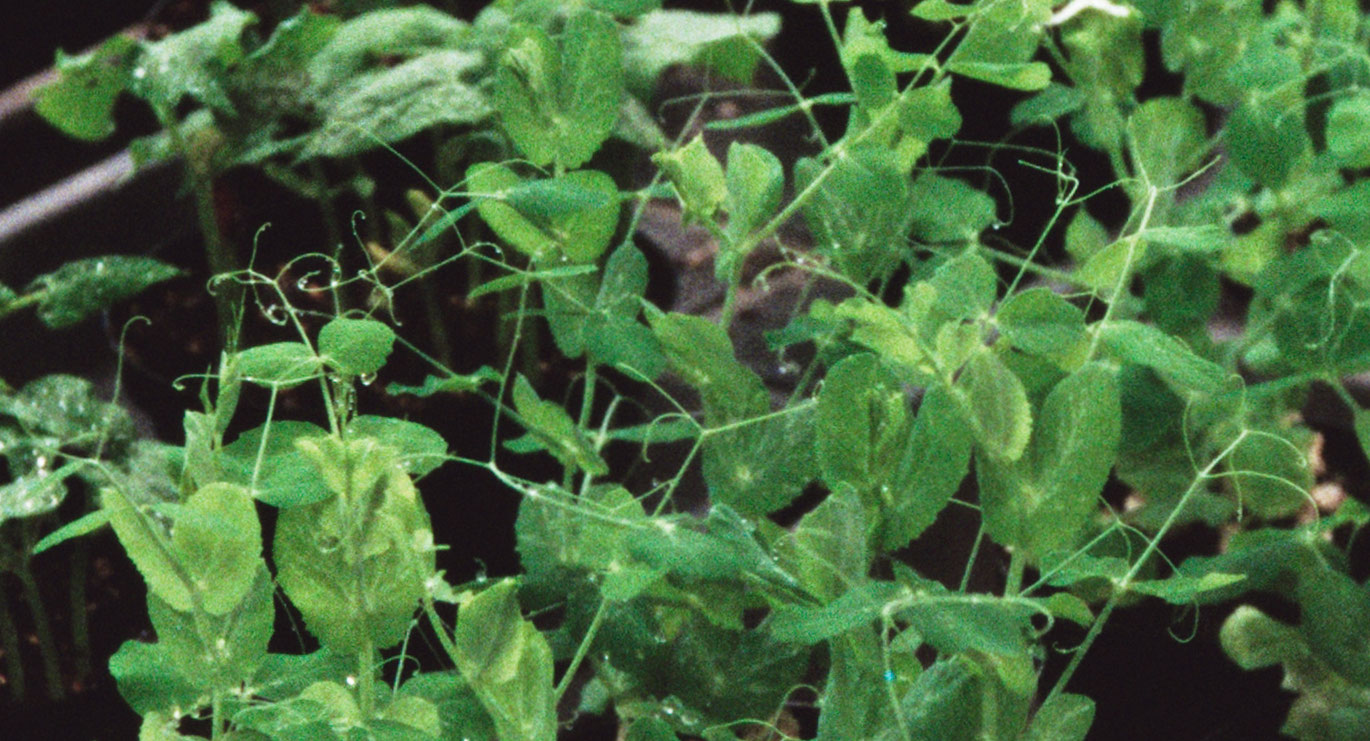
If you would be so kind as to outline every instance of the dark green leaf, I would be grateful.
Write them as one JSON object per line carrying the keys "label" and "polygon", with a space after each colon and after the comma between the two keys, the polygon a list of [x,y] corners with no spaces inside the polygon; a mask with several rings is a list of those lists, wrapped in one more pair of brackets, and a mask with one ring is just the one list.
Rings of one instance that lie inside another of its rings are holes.
{"label": "dark green leaf", "polygon": [[[752,13],[742,16],[719,13],[704,13],[686,10],[656,10],[640,17],[623,31],[623,67],[628,88],[644,98],[650,97],[663,71],[673,65],[707,65],[715,68],[726,67],[732,78],[741,84],[748,81],[759,57],[756,51],[747,45],[728,42],[750,37],[763,44],[780,32],[780,16],[775,13]],[[715,51],[723,49],[731,53],[729,64]]]}
{"label": "dark green leaf", "polygon": [[224,72],[243,59],[244,52],[240,38],[246,28],[256,22],[256,15],[221,1],[212,4],[209,19],[190,28],[145,45],[132,70],[130,88],[158,109],[172,111],[186,96],[208,107],[227,112],[234,110],[222,84]]}
{"label": "dark green leaf", "polygon": [[880,489],[885,521],[881,524],[879,547],[885,552],[905,546],[931,525],[956,492],[967,473],[974,437],[953,393],[946,386],[938,385],[928,389],[924,396],[906,446],[888,491]]}
{"label": "dark green leaf", "polygon": [[306,140],[301,157],[344,157],[359,154],[389,143],[395,143],[442,124],[476,124],[489,117],[494,111],[479,86],[479,75],[485,65],[482,55],[468,51],[440,50],[421,55],[390,68],[358,75],[349,81],[343,91],[334,91],[319,101],[326,112],[323,122]]}
{"label": "dark green leaf", "polygon": [[1066,353],[1086,338],[1083,312],[1047,288],[1032,288],[1015,294],[1003,302],[995,317],[999,329],[1014,346],[1029,353],[1058,357]]}
{"label": "dark green leaf", "polygon": [[871,581],[847,591],[824,607],[811,607],[789,604],[776,609],[767,625],[774,640],[810,645],[834,638],[864,625],[869,625],[881,618],[889,604],[898,599],[905,591],[891,582]]}
{"label": "dark green leaf", "polygon": [[45,292],[40,301],[38,315],[51,328],[61,328],[73,325],[103,310],[120,301],[138,294],[148,287],[181,275],[180,269],[155,259],[141,256],[112,255],[69,262],[53,272],[40,276],[28,287],[28,291],[41,290]]}
{"label": "dark green leaf", "polygon": [[191,682],[178,671],[164,646],[127,640],[110,659],[109,670],[116,682],[120,694],[135,712],[142,714],[157,711],[169,711],[175,708],[186,709],[198,707],[198,699],[201,695],[201,689]]}
{"label": "dark green leaf", "polygon": [[46,120],[70,136],[89,141],[103,140],[115,131],[113,109],[118,96],[127,88],[137,43],[124,34],[117,34],[104,41],[95,51],[76,57],[69,57],[59,51],[55,67],[60,77],[38,90],[35,96],[35,110]]}
{"label": "dark green leaf", "polygon": [[536,438],[540,445],[565,465],[579,467],[587,473],[596,476],[608,473],[608,467],[582,431],[578,429],[566,410],[554,403],[540,399],[526,378],[520,374],[515,381],[512,394],[515,406],[525,427]]}
{"label": "dark green leaf", "polygon": [[1092,724],[1095,712],[1094,701],[1082,695],[1067,693],[1061,693],[1050,698],[1038,709],[1025,736],[1023,741],[1085,741],[1089,729]]}
{"label": "dark green leaf", "polygon": [[1137,322],[1114,320],[1099,329],[1104,345],[1124,361],[1151,368],[1180,388],[1205,394],[1211,394],[1221,389],[1226,379],[1226,373],[1221,366],[1195,355],[1184,343],[1154,327]]}
{"label": "dark green leaf", "polygon": [[1251,99],[1244,102],[1235,109],[1229,118],[1224,136],[1232,163],[1259,183],[1268,187],[1277,188],[1284,184],[1292,172],[1306,157],[1311,145],[1305,128],[1301,109],[1290,109],[1270,100]]}

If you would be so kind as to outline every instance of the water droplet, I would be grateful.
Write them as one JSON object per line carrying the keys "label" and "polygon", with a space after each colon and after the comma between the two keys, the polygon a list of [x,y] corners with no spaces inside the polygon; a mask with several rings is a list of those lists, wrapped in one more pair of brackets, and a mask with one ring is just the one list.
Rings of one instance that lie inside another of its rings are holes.
{"label": "water droplet", "polygon": [[348,687],[356,687],[358,680],[355,676],[350,675],[346,677],[345,682]]}
{"label": "water droplet", "polygon": [[357,380],[364,386],[369,386],[374,383],[377,377],[377,373],[365,373],[358,375]]}
{"label": "water droplet", "polygon": [[135,68],[132,72],[132,76],[137,80],[145,79],[148,73],[147,69],[140,66]]}

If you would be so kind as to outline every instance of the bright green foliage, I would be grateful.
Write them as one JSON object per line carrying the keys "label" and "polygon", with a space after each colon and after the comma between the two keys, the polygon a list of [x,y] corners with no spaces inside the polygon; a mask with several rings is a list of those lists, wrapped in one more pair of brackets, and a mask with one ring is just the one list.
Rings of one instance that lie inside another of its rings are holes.
{"label": "bright green foliage", "polygon": [[[59,79],[38,95],[38,112],[85,141],[110,136],[114,103],[126,92],[150,106],[164,133],[135,146],[139,159],[180,156],[204,217],[225,168],[250,168],[308,199],[340,234],[338,209],[392,200],[381,159],[408,157],[427,184],[408,195],[412,213],[366,214],[364,261],[348,243],[299,247],[329,265],[328,302],[294,307],[280,277],[242,269],[214,286],[241,290],[294,335],[222,355],[175,446],[134,440],[130,418],[80,380],[59,375],[0,390],[0,454],[12,479],[0,485],[1,568],[23,575],[29,555],[109,523],[146,583],[157,644],[126,643],[109,666],[148,738],[181,738],[181,716],[210,717],[216,737],[554,739],[568,714],[615,715],[627,739],[735,738],[784,721],[796,687],[815,688],[820,740],[1087,739],[1096,705],[1070,677],[1114,612],[1146,598],[1188,609],[1270,592],[1298,608],[1294,624],[1239,606],[1221,632],[1224,649],[1247,669],[1282,664],[1297,698],[1284,730],[1297,738],[1359,738],[1370,714],[1370,598],[1348,556],[1370,516],[1350,498],[1331,511],[1315,470],[1320,439],[1300,414],[1315,382],[1343,398],[1362,448],[1370,451],[1370,417],[1340,379],[1370,369],[1370,191],[1364,12],[1351,0],[1306,3],[1140,0],[1131,4],[920,0],[909,8],[918,29],[946,34],[935,48],[850,4],[799,2],[787,10],[831,37],[821,51],[846,88],[806,98],[804,75],[767,56],[780,16],[664,10],[658,0],[502,1],[464,21],[435,6],[360,2],[278,18],[215,4],[208,21],[153,42],[115,38],[83,58],[59,57]],[[414,480],[449,462],[500,481],[518,501],[519,576],[450,586],[436,570],[433,532]],[[0,318],[33,306],[48,327],[69,327],[179,271],[143,256],[70,262],[17,291],[0,286]],[[449,392],[496,408],[485,446],[379,412],[392,403],[360,389],[413,349],[425,364],[421,383],[385,385],[419,409]],[[669,131],[662,72],[678,64],[733,82],[685,102],[732,114]],[[324,648],[308,657],[267,654],[276,584]],[[496,315],[497,355],[476,357],[444,333],[446,298],[464,300],[463,320]],[[976,96],[992,85],[1016,100],[1009,121],[1060,141],[1044,150],[1011,132],[983,136]],[[644,234],[687,269],[671,312],[652,306]],[[1224,549],[1173,565],[1169,537],[1180,527],[1224,532]],[[968,524],[971,564],[918,562],[943,544],[914,542]],[[87,489],[99,506],[38,540],[37,519]],[[1167,95],[1141,94],[1152,39],[1175,82]],[[673,207],[684,227],[713,241],[683,256],[661,235]],[[548,454],[562,466],[556,481],[528,481],[512,453]],[[1068,659],[1047,650],[1052,621],[1072,622],[1087,636]],[[768,143],[766,124],[807,125],[805,147]],[[1055,188],[1054,212],[1025,210],[1024,188]],[[262,544],[261,506],[277,507],[274,543]],[[407,652],[416,640],[444,651],[436,666]],[[1072,162],[1083,146],[1112,173]],[[228,241],[205,217],[207,245]]]}

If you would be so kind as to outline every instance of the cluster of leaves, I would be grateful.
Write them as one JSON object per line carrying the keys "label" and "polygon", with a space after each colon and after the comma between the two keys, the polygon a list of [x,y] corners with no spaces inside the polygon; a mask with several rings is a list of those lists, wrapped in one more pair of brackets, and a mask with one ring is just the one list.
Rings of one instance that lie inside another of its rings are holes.
{"label": "cluster of leaves", "polygon": [[[849,108],[846,131],[831,141],[810,117],[820,151],[787,167],[762,145],[734,143],[720,160],[702,138],[669,142],[643,105],[664,66],[689,61],[747,80],[777,19],[683,14],[628,0],[563,4],[512,0],[491,5],[470,24],[425,7],[369,11],[347,19],[305,11],[252,41],[253,16],[221,4],[205,24],[153,43],[114,39],[90,57],[67,60],[39,108],[75,136],[107,136],[111,101],[127,90],[158,109],[172,141],[216,140],[213,161],[289,169],[449,126],[460,166],[400,247],[415,251],[445,235],[492,235],[501,260],[466,246],[457,257],[496,264],[501,273],[472,293],[517,294],[516,324],[545,324],[559,353],[585,367],[578,414],[546,398],[511,365],[460,376],[446,369],[394,395],[477,391],[528,433],[505,447],[559,461],[561,481],[532,480],[465,454],[415,422],[355,414],[352,384],[380,372],[397,337],[384,323],[343,313],[314,334],[291,312],[300,339],[226,353],[203,411],[186,414],[184,447],[162,449],[161,484],[111,474],[102,483],[98,509],[41,545],[110,523],[147,583],[157,644],[127,643],[110,666],[150,738],[179,738],[182,716],[209,714],[213,736],[552,739],[566,712],[615,712],[630,739],[733,738],[745,726],[779,726],[794,687],[817,685],[819,739],[1085,738],[1095,705],[1065,686],[1116,608],[1141,598],[1195,606],[1273,591],[1301,608],[1293,626],[1244,606],[1222,628],[1223,647],[1244,667],[1282,663],[1300,696],[1284,730],[1303,738],[1353,738],[1370,724],[1370,592],[1349,576],[1343,537],[1370,520],[1353,500],[1323,518],[1312,505],[1314,434],[1295,415],[1311,383],[1331,385],[1355,411],[1356,431],[1370,450],[1370,414],[1358,408],[1341,379],[1368,369],[1366,221],[1367,20],[1351,0],[1261,5],[1217,0],[1074,3],[1056,14],[1046,0],[919,1],[911,12],[948,39],[931,53],[902,52],[862,11],[819,2],[811,9],[831,32],[852,93],[790,102],[722,125],[738,129],[836,104]],[[1130,207],[1124,224],[1100,224],[1064,158],[1057,158],[1058,209],[1035,245],[1022,249],[983,238],[998,219],[995,197],[931,163],[929,148],[954,146],[964,118],[950,94],[965,79],[1027,94],[1011,114],[1017,127],[1056,125],[1106,156]],[[455,590],[435,570],[432,528],[412,480],[448,460],[489,470],[522,498],[516,530],[523,575]],[[783,270],[810,271],[844,286],[842,296],[799,305],[771,349],[812,348],[816,357],[799,392],[778,402],[730,337],[747,258],[795,217],[814,238],[803,253],[782,245]],[[665,194],[718,241],[715,275],[729,290],[718,323],[646,303],[647,260],[629,238],[644,203]],[[1005,584],[986,592],[934,580],[897,556],[951,506],[978,511],[980,533],[1009,557]],[[684,467],[651,492],[617,484],[606,447],[685,445],[709,489],[703,515],[671,509]],[[317,383],[329,426],[275,418],[225,441],[243,383],[277,391]],[[422,610],[454,666],[380,686],[379,652],[401,644]],[[699,403],[636,425],[611,380],[633,378],[660,392],[668,374],[693,390]],[[652,188],[628,193],[595,158],[610,137],[650,149],[659,172]],[[277,585],[323,647],[307,657],[268,653]],[[1223,554],[1170,563],[1162,545],[1178,526],[1237,528]],[[1039,686],[1046,631],[1056,620],[1080,624],[1087,635],[1054,687]],[[1208,331],[1226,284],[1252,293],[1246,324],[1230,338]],[[1182,90],[1141,100],[1147,34]],[[771,519],[812,489],[825,495],[790,528]],[[254,500],[280,509],[273,544],[264,545]],[[1136,506],[1113,508],[1100,495],[1111,478],[1132,490]],[[434,601],[460,603],[455,629],[443,623]],[[1065,213],[1063,256],[1043,247]],[[554,611],[561,620],[539,629],[524,612]],[[186,97],[203,107],[184,121],[174,118]]]}

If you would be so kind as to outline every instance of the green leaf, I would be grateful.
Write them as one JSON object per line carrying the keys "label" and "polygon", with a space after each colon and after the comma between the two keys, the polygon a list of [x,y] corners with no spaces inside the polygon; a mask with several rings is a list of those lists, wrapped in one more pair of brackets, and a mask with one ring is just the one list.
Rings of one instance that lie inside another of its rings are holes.
{"label": "green leaf", "polygon": [[617,118],[623,87],[622,45],[614,21],[600,13],[587,10],[571,14],[557,43],[536,26],[516,26],[506,39],[507,49],[495,75],[492,93],[506,131],[534,165],[556,163],[559,168],[575,169],[589,159],[607,138]]}
{"label": "green leaf", "polygon": [[106,138],[115,132],[113,111],[117,98],[127,87],[132,78],[130,74],[137,43],[121,33],[106,39],[95,51],[74,57],[58,52],[55,66],[59,75],[57,79],[41,87],[35,95],[35,109],[38,114],[68,135],[87,141],[97,141]]}
{"label": "green leaf", "polygon": [[156,42],[144,44],[131,75],[130,88],[155,108],[169,111],[177,107],[185,96],[219,111],[232,112],[233,107],[222,85],[224,73],[243,58],[244,52],[240,38],[247,27],[256,23],[256,16],[220,0],[211,4],[210,19]]}
{"label": "green leaf", "polygon": [[382,367],[392,350],[396,335],[390,327],[376,320],[338,317],[333,319],[320,330],[318,341],[320,359],[346,375],[353,376],[365,376],[374,374]]}
{"label": "green leaf", "polygon": [[493,719],[499,738],[514,741],[554,741],[557,727],[551,651],[546,640],[533,624],[522,619],[513,580],[503,580],[483,591],[461,606],[454,635],[456,665]]}
{"label": "green leaf", "polygon": [[888,490],[880,489],[885,519],[880,528],[879,547],[886,552],[905,546],[931,525],[956,492],[967,473],[974,437],[953,392],[939,383],[926,391],[899,464]]}
{"label": "green leaf", "polygon": [[327,432],[321,427],[307,422],[284,420],[260,426],[244,432],[233,442],[223,447],[216,456],[216,462],[226,481],[248,487],[256,498],[270,505],[283,508],[312,503],[333,496],[327,484],[294,444],[298,440],[325,436]]}
{"label": "green leaf", "polygon": [[273,551],[280,585],[303,615],[306,626],[328,648],[343,653],[355,652],[367,644],[383,650],[400,642],[407,635],[413,614],[428,591],[428,582],[435,572],[432,533],[426,512],[409,477],[401,470],[397,451],[370,438],[356,438],[345,441],[326,437],[301,439],[295,442],[337,496],[326,500],[283,510],[278,518]]}
{"label": "green leaf", "polygon": [[1203,113],[1193,104],[1181,98],[1158,97],[1149,99],[1132,112],[1127,123],[1131,141],[1135,143],[1132,149],[1133,167],[1146,182],[1159,188],[1168,188],[1199,165],[1209,148]]}
{"label": "green leaf", "polygon": [[700,392],[706,412],[706,423],[710,426],[737,421],[766,414],[770,409],[769,398],[764,385],[755,373],[734,358],[732,343],[725,330],[701,317],[672,313],[650,317],[651,327],[660,342],[674,372]]}
{"label": "green leaf", "polygon": [[1034,426],[1033,438],[1028,452],[1016,465],[989,458],[976,458],[981,487],[981,501],[986,530],[998,542],[1023,548],[1037,557],[1074,547],[1098,505],[1098,499],[1116,458],[1121,429],[1121,413],[1117,386],[1112,372],[1100,363],[1089,363],[1057,384],[1047,396]]}
{"label": "green leaf", "polygon": [[849,356],[830,369],[819,394],[816,424],[816,444],[818,461],[825,480],[833,490],[841,483],[847,483],[863,489],[871,483],[873,444],[886,433],[883,427],[905,421],[897,415],[904,403],[902,391],[896,389],[892,391],[883,383],[877,359],[872,354],[862,353]]}
{"label": "green leaf", "polygon": [[243,380],[270,387],[289,388],[317,378],[320,372],[320,358],[303,342],[280,342],[250,348],[239,353],[236,360],[238,371]]}
{"label": "green leaf", "polygon": [[1079,88],[1070,87],[1056,83],[1052,83],[1035,95],[1015,104],[1010,113],[1010,122],[1014,127],[1045,125],[1080,109],[1087,97]]}
{"label": "green leaf", "polygon": [[488,366],[483,366],[472,374],[453,374],[442,377],[430,375],[425,378],[424,383],[418,386],[407,386],[392,382],[386,388],[386,394],[409,394],[421,397],[426,397],[441,393],[463,393],[477,390],[484,384],[498,382],[501,377],[498,372]]}
{"label": "green leaf", "polygon": [[585,264],[518,272],[484,282],[467,293],[467,300],[472,300],[490,294],[527,286],[540,281],[556,280],[597,273],[597,267],[592,264]]}
{"label": "green leaf", "polygon": [[1139,265],[1143,263],[1148,247],[1146,243],[1134,237],[1124,237],[1113,241],[1092,252],[1075,273],[1074,278],[1091,289],[1106,300],[1116,300],[1119,293],[1126,290],[1125,279],[1130,277]]}
{"label": "green leaf", "polygon": [[233,608],[220,616],[177,611],[153,595],[148,597],[148,614],[166,658],[186,681],[196,686],[206,695],[215,691],[228,691],[251,679],[266,657],[274,620],[273,583],[264,561],[258,556],[250,588]]}
{"label": "green leaf", "polygon": [[120,694],[135,712],[145,714],[156,711],[169,711],[175,708],[188,709],[197,707],[202,690],[177,670],[165,646],[126,640],[109,661],[109,670],[116,682]]}
{"label": "green leaf", "polygon": [[1370,140],[1365,133],[1370,127],[1370,94],[1359,92],[1340,99],[1332,105],[1327,114],[1326,135],[1328,149],[1339,165],[1346,168],[1361,168],[1370,167]]}
{"label": "green leaf", "polygon": [[924,172],[916,178],[908,192],[908,198],[911,205],[911,225],[915,238],[932,243],[956,243],[973,240],[984,230],[996,222],[996,204],[992,197],[960,180]]}
{"label": "green leaf", "polygon": [[106,512],[110,523],[128,555],[147,584],[149,592],[156,595],[176,609],[186,611],[193,608],[191,587],[182,577],[181,567],[171,548],[169,533],[149,517],[139,512],[124,494],[113,487],[102,489],[100,495],[101,509]]}
{"label": "green leaf", "polygon": [[440,433],[422,424],[392,417],[369,415],[361,415],[349,421],[346,431],[348,437],[370,437],[396,449],[399,453],[398,462],[405,472],[416,477],[425,475],[443,464],[447,458],[447,442]]}
{"label": "green leaf", "polygon": [[1050,698],[1038,709],[1024,737],[1024,741],[1085,741],[1089,729],[1092,724],[1095,712],[1095,705],[1093,700],[1085,696],[1071,693],[1061,693]]}
{"label": "green leaf", "polygon": [[1032,414],[1022,382],[1005,365],[995,352],[977,352],[971,359],[953,389],[969,420],[980,448],[990,457],[1007,461],[1017,460],[1026,449],[1032,427]]}
{"label": "green leaf", "polygon": [[386,68],[388,63],[398,58],[406,60],[437,50],[459,48],[470,34],[470,24],[427,5],[394,8],[381,8],[360,14],[346,21],[339,27],[325,47],[311,58],[307,67],[307,76],[310,82],[309,97],[326,107],[373,78],[366,71]]}
{"label": "green leaf", "polygon": [[934,581],[919,578],[911,586],[913,591],[897,614],[919,632],[923,639],[945,655],[970,651],[1010,655],[1025,653],[1030,637],[1033,633],[1032,618],[1037,613],[1034,608],[1019,601],[982,595],[968,595],[951,591]]}
{"label": "green leaf", "polygon": [[1103,344],[1118,357],[1127,362],[1151,368],[1173,384],[1183,389],[1210,395],[1220,390],[1226,380],[1226,372],[1217,364],[1196,355],[1181,341],[1152,326],[1132,321],[1113,320],[1098,328]]}
{"label": "green leaf", "polygon": [[774,558],[761,547],[749,522],[727,505],[716,505],[702,523],[703,529],[695,529],[701,524],[690,515],[654,518],[649,527],[638,531],[626,541],[629,551],[634,558],[649,566],[689,580],[726,581],[750,577],[796,589],[799,585],[795,578],[777,564]]}
{"label": "green leaf", "polygon": [[66,524],[45,536],[33,546],[30,555],[37,555],[42,552],[73,538],[79,537],[99,529],[108,523],[109,519],[106,511],[101,509],[89,513]]}
{"label": "green leaf", "polygon": [[1043,62],[1017,63],[1005,63],[966,61],[956,60],[948,67],[951,71],[964,76],[1011,89],[1025,91],[1034,91],[1044,89],[1052,80],[1051,68]]}
{"label": "green leaf", "polygon": [[812,607],[793,604],[783,605],[775,610],[767,624],[773,638],[778,641],[811,645],[830,639],[879,620],[891,602],[898,600],[904,590],[890,582],[870,581],[844,593],[823,607]]}
{"label": "green leaf", "polygon": [[1047,288],[1032,288],[1013,295],[1003,302],[995,317],[998,328],[1013,346],[1026,352],[1053,357],[1060,357],[1086,339],[1084,312]]}
{"label": "green leaf", "polygon": [[708,149],[701,134],[687,144],[669,151],[660,152],[652,156],[653,161],[675,188],[686,213],[687,220],[709,221],[728,198],[728,184],[723,168]]}
{"label": "green leaf", "polygon": [[827,169],[827,174],[803,210],[805,220],[814,234],[815,248],[832,259],[837,267],[860,283],[890,271],[905,255],[902,247],[910,225],[910,209],[915,203],[910,194],[910,181],[895,152],[884,148],[867,146],[848,150],[845,156],[826,164],[804,157],[794,165],[796,192],[805,191]]}
{"label": "green leaf", "polygon": [[48,472],[40,469],[30,474],[19,475],[12,482],[0,486],[0,524],[9,519],[19,519],[41,515],[56,509],[66,497],[67,491],[65,480],[85,467],[85,462],[71,462],[63,465],[56,470]]}
{"label": "green leaf", "polygon": [[951,80],[947,78],[937,85],[926,85],[910,89],[899,97],[899,127],[907,134],[925,143],[954,136],[961,128],[963,118],[952,100],[950,92]]}
{"label": "green leaf", "polygon": [[316,99],[325,112],[323,121],[306,139],[300,157],[348,157],[406,139],[420,132],[442,125],[476,125],[491,116],[493,109],[479,85],[484,66],[483,55],[469,51],[439,50],[418,56],[393,67],[356,75],[341,91],[335,90]]}
{"label": "green leaf", "polygon": [[937,290],[936,309],[951,319],[976,319],[987,314],[997,295],[998,280],[993,268],[972,250],[939,265],[929,283]]}
{"label": "green leaf", "polygon": [[516,380],[512,392],[514,404],[522,422],[541,446],[566,466],[576,466],[592,476],[600,476],[608,473],[608,467],[594,447],[564,409],[558,404],[540,399],[526,378],[520,374]]}
{"label": "green leaf", "polygon": [[817,738],[821,741],[840,741],[858,738],[876,738],[879,731],[892,725],[889,715],[889,699],[880,667],[882,647],[873,632],[855,632],[831,641],[829,646],[830,666],[821,698]]}
{"label": "green leaf", "polygon": [[437,735],[443,739],[467,738],[471,739],[496,738],[496,732],[493,722],[472,689],[457,671],[432,671],[415,674],[402,685],[397,696],[401,698],[412,697],[425,699],[437,708],[441,731]]}
{"label": "green leaf", "polygon": [[1230,161],[1243,172],[1265,187],[1277,188],[1285,184],[1291,173],[1307,157],[1311,145],[1303,120],[1301,109],[1292,109],[1279,105],[1275,101],[1252,99],[1241,103],[1230,116],[1224,134]]}
{"label": "green leaf", "polygon": [[1228,587],[1243,581],[1246,577],[1239,574],[1229,574],[1213,572],[1196,578],[1178,574],[1159,580],[1133,581],[1128,587],[1133,591],[1157,597],[1172,604],[1181,605],[1192,604],[1200,594]]}
{"label": "green leaf", "polygon": [[[749,37],[763,44],[780,32],[780,15],[775,13],[753,13],[743,16],[719,13],[706,13],[684,10],[656,10],[641,16],[623,30],[623,67],[629,89],[644,99],[650,97],[662,73],[671,65],[707,66],[727,73],[730,79],[746,84],[760,56],[743,39]],[[728,52],[732,59],[725,60],[723,51]]]}
{"label": "green leaf", "polygon": [[[252,586],[263,564],[261,531],[252,497],[244,487],[217,482],[199,489],[186,500],[185,511],[173,524],[170,541],[171,550],[193,593],[193,604],[212,615],[223,615],[237,607]],[[186,610],[169,601],[175,609]]]}
{"label": "green leaf", "polygon": [[[725,208],[730,216],[724,232],[734,245],[768,222],[779,208],[784,186],[784,171],[778,158],[768,150],[756,145],[734,142],[729,147],[727,159]],[[730,281],[735,270],[746,256],[722,249],[716,259],[715,273],[721,280]]]}
{"label": "green leaf", "polygon": [[[479,163],[467,170],[468,186],[474,196],[484,196],[477,207],[478,212],[494,232],[511,245],[537,262],[547,263],[561,256],[577,263],[593,262],[606,250],[618,224],[620,212],[617,187],[608,175],[599,171],[583,170],[567,173],[556,179],[555,185],[533,186],[504,165]],[[556,196],[552,204],[536,204],[530,194],[540,192]],[[523,212],[509,204],[512,193],[512,202],[522,204],[529,212]],[[572,192],[578,194],[574,199],[565,196]]]}
{"label": "green leaf", "polygon": [[[703,446],[703,474],[713,501],[730,506],[748,515],[767,514],[783,508],[795,499],[818,473],[814,452],[814,433],[812,407],[788,409],[778,415],[757,420],[741,421],[730,429],[718,431],[706,437]],[[768,451],[766,456],[755,455],[760,450]]]}
{"label": "green leaf", "polygon": [[950,3],[945,0],[922,0],[910,9],[910,14],[915,17],[930,21],[944,21],[953,20],[965,17],[974,10],[973,5],[963,5]]}
{"label": "green leaf", "polygon": [[777,552],[789,547],[791,554],[785,559],[794,564],[789,570],[796,574],[798,580],[809,593],[825,601],[831,600],[846,592],[850,585],[862,583],[869,572],[872,556],[867,539],[867,519],[860,499],[854,490],[845,486],[837,489],[803,518],[790,534],[776,544]]}
{"label": "green leaf", "polygon": [[152,285],[169,280],[182,274],[180,269],[155,259],[138,256],[112,255],[68,262],[56,270],[38,277],[27,288],[28,292],[42,290],[38,311],[39,318],[51,328],[64,328],[75,324],[125,299],[135,295]]}

